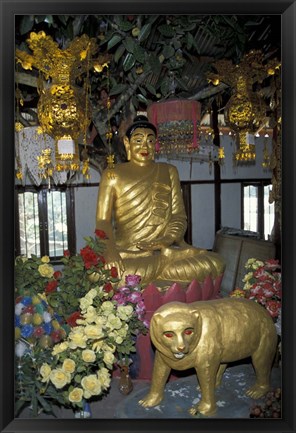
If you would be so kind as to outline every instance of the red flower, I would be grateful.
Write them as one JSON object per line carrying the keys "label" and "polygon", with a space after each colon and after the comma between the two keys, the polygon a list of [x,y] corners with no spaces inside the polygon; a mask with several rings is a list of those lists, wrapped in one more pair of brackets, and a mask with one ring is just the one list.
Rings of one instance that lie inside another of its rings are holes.
{"label": "red flower", "polygon": [[60,279],[62,275],[63,274],[59,271],[55,271],[53,275],[54,278],[56,279]]}
{"label": "red flower", "polygon": [[61,339],[61,335],[59,330],[56,330],[52,332],[50,336],[51,336],[52,340],[54,343],[58,343]]}
{"label": "red flower", "polygon": [[275,259],[268,259],[270,260],[266,260],[265,265],[267,269],[275,271],[273,270],[275,270],[281,267],[279,263],[279,260]]}
{"label": "red flower", "polygon": [[105,256],[99,255],[98,257],[98,261],[100,261],[103,265],[104,263],[105,265],[106,261],[104,257]]}
{"label": "red flower", "polygon": [[104,287],[104,291],[107,293],[111,292],[113,289],[113,287],[111,283],[109,282],[105,284]]}
{"label": "red flower", "polygon": [[118,274],[117,268],[115,267],[111,267],[110,272],[111,277],[113,278],[117,278]]}
{"label": "red flower", "polygon": [[101,239],[108,239],[108,238],[106,234],[103,230],[96,229],[95,232],[96,236],[100,238]]}
{"label": "red flower", "polygon": [[279,315],[279,311],[281,307],[281,303],[279,301],[273,300],[269,300],[268,302],[267,300],[265,307],[271,316],[272,317],[274,318],[278,316]]}
{"label": "red flower", "polygon": [[58,283],[56,280],[51,280],[53,281],[49,281],[45,287],[45,292],[47,293],[54,292],[56,290]]}
{"label": "red flower", "polygon": [[73,327],[77,326],[76,320],[81,318],[80,312],[78,311],[73,313],[66,319],[66,323],[67,322],[69,326]]}
{"label": "red flower", "polygon": [[92,266],[96,266],[98,263],[98,257],[91,247],[87,246],[82,249],[81,249],[80,253],[83,259],[84,263],[86,269],[90,269]]}
{"label": "red flower", "polygon": [[63,254],[65,258],[66,257],[70,257],[70,251],[68,250],[64,250]]}
{"label": "red flower", "polygon": [[26,313],[33,314],[35,309],[33,305],[30,305],[26,307],[23,311],[23,313]]}
{"label": "red flower", "polygon": [[33,334],[34,336],[38,338],[42,336],[44,333],[45,332],[42,326],[39,326],[35,328]]}

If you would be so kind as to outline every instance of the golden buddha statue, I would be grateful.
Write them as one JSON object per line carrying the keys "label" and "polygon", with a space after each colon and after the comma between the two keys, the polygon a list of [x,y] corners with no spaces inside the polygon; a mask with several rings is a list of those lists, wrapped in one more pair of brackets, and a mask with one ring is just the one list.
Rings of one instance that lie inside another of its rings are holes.
{"label": "golden buddha statue", "polygon": [[166,163],[155,163],[154,158],[157,132],[155,126],[147,120],[146,116],[138,116],[126,132],[124,139],[128,162],[118,164],[112,169],[106,168],[102,174],[98,195],[96,217],[96,228],[104,231],[108,239],[104,240],[106,246],[105,255],[107,268],[116,267],[123,284],[126,275],[133,274],[140,275],[142,284],[146,285],[153,282],[159,287],[175,282],[186,285],[195,279],[201,282],[209,275],[214,279],[223,273],[225,266],[221,257],[216,253],[188,245],[183,239],[187,226],[187,219],[185,211],[179,177],[176,167]]}

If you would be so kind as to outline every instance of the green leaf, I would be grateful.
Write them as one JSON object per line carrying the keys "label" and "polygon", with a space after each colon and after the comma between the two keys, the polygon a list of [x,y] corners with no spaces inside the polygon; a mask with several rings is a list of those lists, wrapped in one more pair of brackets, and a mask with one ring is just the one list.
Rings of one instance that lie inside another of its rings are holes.
{"label": "green leaf", "polygon": [[148,104],[148,100],[141,94],[138,94],[136,95],[139,101],[147,105]]}
{"label": "green leaf", "polygon": [[15,403],[15,416],[17,417],[19,413],[23,407],[26,403],[26,400],[21,398],[22,399],[17,399]]}
{"label": "green leaf", "polygon": [[185,91],[188,91],[188,88],[184,82],[184,81],[179,78],[175,76],[175,79],[180,88]]}
{"label": "green leaf", "polygon": [[45,411],[46,412],[51,412],[52,410],[51,406],[41,395],[37,394],[37,398],[41,405]]}
{"label": "green leaf", "polygon": [[107,51],[108,51],[113,47],[119,43],[122,39],[122,36],[118,34],[114,34],[112,38],[108,41],[107,47]]}
{"label": "green leaf", "polygon": [[21,35],[22,35],[32,30],[34,23],[34,16],[30,15],[24,15],[21,21],[20,26],[20,31]]}
{"label": "green leaf", "polygon": [[168,37],[173,37],[175,34],[175,30],[170,25],[164,24],[160,26],[159,25],[158,30],[163,36]]}
{"label": "green leaf", "polygon": [[136,44],[133,38],[129,37],[127,37],[124,41],[123,39],[123,44],[125,48],[129,53],[133,53],[134,49],[134,48]]}
{"label": "green leaf", "polygon": [[141,29],[140,33],[138,37],[139,42],[142,42],[146,40],[150,34],[152,25],[151,23],[146,23]]}
{"label": "green leaf", "polygon": [[139,86],[139,89],[144,96],[147,96],[147,92],[143,87]]}
{"label": "green leaf", "polygon": [[132,53],[127,53],[127,54],[123,62],[123,68],[125,72],[126,72],[132,68],[135,64],[136,59]]}
{"label": "green leaf", "polygon": [[171,57],[175,54],[175,50],[172,46],[168,45],[164,47],[162,53],[166,59],[170,58]]}
{"label": "green leaf", "polygon": [[135,44],[133,53],[136,60],[137,61],[141,63],[144,63],[145,59],[145,50],[139,45]]}
{"label": "green leaf", "polygon": [[155,87],[148,83],[145,84],[147,90],[148,90],[151,94],[156,95],[157,92],[156,91]]}
{"label": "green leaf", "polygon": [[119,60],[122,56],[125,51],[125,48],[123,44],[119,46],[116,51],[114,55],[114,59],[115,63],[118,63]]}
{"label": "green leaf", "polygon": [[159,74],[161,70],[161,64],[157,56],[151,53],[148,58],[147,61],[148,64],[152,71],[155,75],[159,75]]}
{"label": "green leaf", "polygon": [[121,21],[119,24],[120,31],[121,30],[126,32],[131,30],[134,26],[134,24],[128,21]]}
{"label": "green leaf", "polygon": [[127,86],[127,84],[119,84],[121,83],[117,84],[116,86],[112,87],[109,93],[110,96],[117,95],[122,93],[126,90]]}
{"label": "green leaf", "polygon": [[164,95],[164,96],[168,94],[169,90],[170,80],[166,78],[167,79],[164,79],[160,87],[162,95]]}
{"label": "green leaf", "polygon": [[193,36],[189,33],[187,33],[187,50],[190,51],[192,47],[193,43]]}

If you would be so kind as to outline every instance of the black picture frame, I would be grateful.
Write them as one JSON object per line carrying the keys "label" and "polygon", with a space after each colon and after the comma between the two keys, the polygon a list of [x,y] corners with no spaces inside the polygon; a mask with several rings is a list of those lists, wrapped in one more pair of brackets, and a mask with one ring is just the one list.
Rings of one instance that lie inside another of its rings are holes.
{"label": "black picture frame", "polygon": [[[164,433],[181,432],[283,432],[295,432],[295,397],[296,393],[295,378],[295,297],[296,281],[295,277],[296,259],[295,253],[296,237],[295,233],[296,209],[295,151],[296,147],[295,125],[296,121],[295,103],[296,99],[295,85],[296,21],[296,1],[275,0],[222,1],[176,1],[157,0],[143,1],[139,0],[121,1],[105,0],[89,1],[64,0],[57,2],[37,0],[23,1],[0,0],[1,32],[1,92],[0,195],[0,333],[1,337],[0,342],[1,365],[0,370],[0,432],[71,432],[98,431],[114,433],[121,432],[160,432]],[[14,18],[16,14],[50,14],[91,14],[95,13],[122,14],[193,14],[282,14],[282,74],[283,108],[282,112],[283,126],[282,139],[283,143],[282,160],[283,164],[282,177],[282,248],[283,312],[282,360],[283,366],[283,407],[281,419],[188,419],[126,419],[102,419],[74,420],[58,419],[42,420],[14,419],[14,331],[13,327],[14,313],[14,277],[13,273],[14,263]]]}

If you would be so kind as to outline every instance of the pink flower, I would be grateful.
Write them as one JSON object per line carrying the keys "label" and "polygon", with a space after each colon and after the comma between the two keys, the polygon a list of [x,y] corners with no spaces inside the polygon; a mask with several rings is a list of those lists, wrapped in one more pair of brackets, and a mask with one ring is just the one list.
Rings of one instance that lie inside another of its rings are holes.
{"label": "pink flower", "polygon": [[126,301],[124,296],[120,293],[116,293],[113,297],[112,299],[116,301],[118,305],[125,305]]}
{"label": "pink flower", "polygon": [[135,287],[139,285],[141,281],[141,276],[139,275],[127,275],[125,278],[125,284],[130,287]]}
{"label": "pink flower", "polygon": [[142,301],[142,296],[140,292],[134,292],[130,294],[126,298],[128,302],[137,303],[141,301]]}

